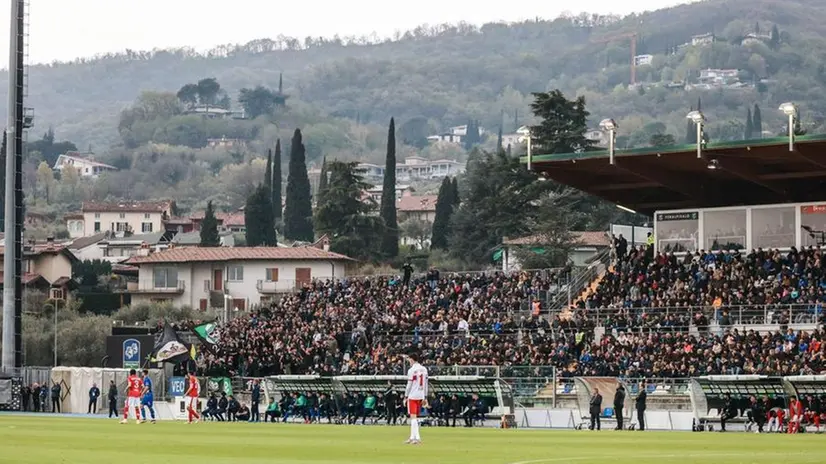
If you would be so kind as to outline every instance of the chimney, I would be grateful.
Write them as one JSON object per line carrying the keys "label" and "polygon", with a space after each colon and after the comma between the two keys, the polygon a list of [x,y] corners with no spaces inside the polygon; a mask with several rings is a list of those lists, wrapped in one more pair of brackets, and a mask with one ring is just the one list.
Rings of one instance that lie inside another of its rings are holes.
{"label": "chimney", "polygon": [[50,235],[51,236],[47,236],[46,241],[48,250],[49,249],[53,249],[54,245],[54,237]]}
{"label": "chimney", "polygon": [[323,250],[329,252],[330,250],[330,242],[329,238],[325,236],[325,237],[322,242],[322,246]]}

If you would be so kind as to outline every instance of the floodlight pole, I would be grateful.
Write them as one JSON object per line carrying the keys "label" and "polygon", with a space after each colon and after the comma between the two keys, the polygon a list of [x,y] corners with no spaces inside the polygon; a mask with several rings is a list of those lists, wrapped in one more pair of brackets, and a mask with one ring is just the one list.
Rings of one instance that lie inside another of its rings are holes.
{"label": "floodlight pole", "polygon": [[703,124],[702,122],[698,122],[696,123],[697,139],[697,159],[702,159],[702,142],[703,128]]}
{"label": "floodlight pole", "polygon": [[25,0],[11,0],[9,58],[9,82],[6,163],[5,170],[5,187],[4,250],[2,358],[1,368],[9,373],[22,367],[22,222],[22,174],[21,170],[24,121],[24,60]]}
{"label": "floodlight pole", "polygon": [[528,130],[527,143],[527,170],[530,171],[532,170],[532,139],[530,129]]}
{"label": "floodlight pole", "polygon": [[793,113],[788,114],[788,125],[789,147],[789,151],[792,152],[794,151],[794,121],[795,117]]}
{"label": "floodlight pole", "polygon": [[609,129],[609,164],[614,166],[615,162],[615,129]]}

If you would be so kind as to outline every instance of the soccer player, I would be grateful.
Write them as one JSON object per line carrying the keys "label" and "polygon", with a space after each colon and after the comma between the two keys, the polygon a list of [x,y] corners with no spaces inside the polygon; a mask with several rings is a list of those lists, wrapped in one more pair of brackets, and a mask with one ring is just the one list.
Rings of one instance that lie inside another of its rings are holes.
{"label": "soccer player", "polygon": [[197,422],[200,420],[200,416],[197,411],[197,407],[200,387],[197,379],[193,373],[189,373],[187,377],[188,379],[188,386],[185,395],[188,399],[187,401],[188,423]]}
{"label": "soccer player", "polygon": [[789,419],[788,424],[787,433],[791,434],[798,433],[802,418],[803,411],[801,402],[797,398],[793,396],[790,400],[789,415]]}
{"label": "soccer player", "polygon": [[140,403],[143,386],[142,380],[136,375],[136,370],[131,368],[127,381],[127,397],[124,409],[124,414],[121,423],[125,425],[128,421],[129,410],[133,409],[134,411],[137,425],[141,423]]}
{"label": "soccer player", "polygon": [[419,357],[417,353],[412,353],[407,356],[412,365],[407,374],[408,380],[405,392],[405,397],[404,401],[407,407],[410,418],[410,422],[411,430],[410,437],[405,444],[421,444],[421,439],[419,429],[418,417],[421,413],[422,407],[426,407],[426,400],[428,393],[428,373],[426,368],[419,363]]}
{"label": "soccer player", "polygon": [[156,423],[153,396],[152,381],[149,375],[149,369],[142,369],[141,376],[143,381],[143,385],[141,401],[141,416],[143,421],[146,421],[146,410],[148,407],[150,414],[152,424]]}

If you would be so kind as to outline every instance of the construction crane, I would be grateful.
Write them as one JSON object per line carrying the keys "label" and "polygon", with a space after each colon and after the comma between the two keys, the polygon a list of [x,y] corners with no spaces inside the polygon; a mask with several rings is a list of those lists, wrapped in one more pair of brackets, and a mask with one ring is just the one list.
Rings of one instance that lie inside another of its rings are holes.
{"label": "construction crane", "polygon": [[625,39],[631,39],[630,45],[631,52],[630,85],[636,85],[636,53],[638,33],[636,32],[629,32],[631,33],[620,34],[602,38],[592,39],[590,43],[601,44],[609,43]]}

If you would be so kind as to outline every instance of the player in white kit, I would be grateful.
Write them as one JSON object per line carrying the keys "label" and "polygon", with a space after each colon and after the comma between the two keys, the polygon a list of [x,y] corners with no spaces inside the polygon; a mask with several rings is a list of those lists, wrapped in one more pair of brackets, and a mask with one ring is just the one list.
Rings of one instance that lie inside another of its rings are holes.
{"label": "player in white kit", "polygon": [[427,406],[428,384],[428,373],[426,368],[419,363],[419,355],[412,353],[406,356],[411,361],[412,365],[407,374],[407,383],[404,400],[410,417],[410,424],[411,428],[410,437],[406,442],[408,444],[421,444],[421,439],[419,429],[418,417],[421,413],[422,408]]}

